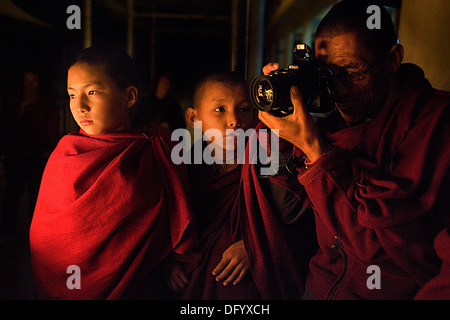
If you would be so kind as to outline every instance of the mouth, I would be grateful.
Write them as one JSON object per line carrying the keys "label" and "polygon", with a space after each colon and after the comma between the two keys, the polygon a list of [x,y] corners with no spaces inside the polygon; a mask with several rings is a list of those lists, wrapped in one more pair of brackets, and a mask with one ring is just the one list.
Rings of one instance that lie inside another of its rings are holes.
{"label": "mouth", "polygon": [[235,148],[236,146],[239,142],[240,141],[239,136],[240,136],[238,133],[234,132],[231,133],[228,133],[225,137],[225,142],[227,146],[227,149],[232,148],[230,147]]}
{"label": "mouth", "polygon": [[81,126],[82,125],[88,125],[94,122],[93,121],[93,120],[88,119],[84,118],[81,118],[79,122]]}
{"label": "mouth", "polygon": [[359,100],[354,97],[348,95],[344,95],[346,96],[337,96],[335,101],[339,104],[348,104],[353,102],[357,102]]}
{"label": "mouth", "polygon": [[226,138],[229,139],[234,138],[239,136],[236,132],[232,132],[227,134],[226,133]]}
{"label": "mouth", "polygon": [[241,133],[237,132],[229,132],[225,137],[224,147],[228,150],[235,150],[241,147],[246,144],[245,138],[243,139],[241,138],[246,136]]}
{"label": "mouth", "polygon": [[347,98],[345,99],[338,99],[336,100],[336,104],[339,109],[350,109],[359,108],[364,105],[364,103],[362,99],[351,99]]}
{"label": "mouth", "polygon": [[[236,129],[226,129],[226,138],[233,138],[240,137],[245,129],[244,129],[240,127]],[[240,130],[241,129],[243,130]]]}

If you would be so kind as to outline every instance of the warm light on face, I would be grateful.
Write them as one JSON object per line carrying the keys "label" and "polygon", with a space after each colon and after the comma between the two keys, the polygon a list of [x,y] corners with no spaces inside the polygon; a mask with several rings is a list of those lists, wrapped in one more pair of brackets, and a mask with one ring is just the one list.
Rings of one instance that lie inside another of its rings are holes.
{"label": "warm light on face", "polygon": [[129,125],[128,115],[129,109],[127,90],[120,90],[115,81],[106,74],[103,67],[89,65],[85,63],[74,64],[69,70],[67,81],[70,100],[70,108],[73,116],[78,125],[87,133],[93,135],[103,134],[115,131],[119,131],[127,129]]}
{"label": "warm light on face", "polygon": [[203,96],[196,111],[197,119],[195,120],[203,122],[203,132],[207,132],[208,129],[212,129],[219,130],[223,139],[220,141],[214,140],[214,137],[210,137],[218,147],[224,150],[235,150],[237,143],[237,135],[229,133],[234,129],[240,128],[245,131],[251,127],[253,123],[253,116],[251,104],[249,97],[248,89],[244,86],[240,85],[234,86],[219,82],[211,82],[205,84]]}
{"label": "warm light on face", "polygon": [[359,121],[374,113],[377,109],[381,107],[387,90],[384,85],[389,82],[381,69],[382,61],[376,60],[370,52],[364,48],[362,40],[357,32],[350,32],[330,38],[324,37],[318,37],[316,40],[316,53],[319,60],[326,65],[333,71],[336,96],[336,104],[344,119],[348,121]]}

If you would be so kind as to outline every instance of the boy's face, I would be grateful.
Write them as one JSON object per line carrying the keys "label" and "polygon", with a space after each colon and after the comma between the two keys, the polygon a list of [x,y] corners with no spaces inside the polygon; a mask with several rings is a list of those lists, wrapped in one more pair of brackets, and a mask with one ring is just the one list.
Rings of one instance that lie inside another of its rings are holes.
{"label": "boy's face", "polygon": [[252,127],[253,123],[253,114],[248,90],[246,86],[240,84],[235,86],[220,82],[212,81],[205,83],[201,92],[201,97],[194,109],[188,108],[186,112],[187,121],[193,126],[194,121],[202,121],[202,131],[204,132],[209,129],[218,129],[222,134],[223,138],[223,142],[215,141],[216,145],[225,150],[236,149],[237,144],[235,136],[226,136],[226,129],[236,129],[240,128],[246,130]]}
{"label": "boy's face", "polygon": [[97,135],[104,134],[109,132],[125,130],[129,128],[129,122],[128,118],[129,110],[137,100],[137,89],[132,86],[122,90],[117,86],[116,81],[108,76],[102,66],[89,65],[85,63],[80,63],[72,66],[68,72],[68,93],[70,97],[70,108],[73,116],[78,125],[87,133],[93,135]]}

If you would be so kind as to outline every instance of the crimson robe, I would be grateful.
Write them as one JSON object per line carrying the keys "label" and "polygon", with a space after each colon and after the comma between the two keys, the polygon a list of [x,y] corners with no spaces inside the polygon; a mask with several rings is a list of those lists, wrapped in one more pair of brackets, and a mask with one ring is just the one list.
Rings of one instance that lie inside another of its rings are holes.
{"label": "crimson robe", "polygon": [[[171,140],[169,131],[156,125],[143,131],[135,132],[118,132],[95,136],[88,135],[82,131],[64,136],[49,159],[43,177],[30,231],[30,244],[36,297],[46,299],[115,299],[147,296],[159,290],[155,283],[148,281],[152,271],[171,253],[182,255],[196,244],[189,201],[186,195],[187,177],[181,166],[175,166],[170,159]],[[81,289],[71,288],[73,271],[67,270],[69,266],[77,266],[80,271]]]}

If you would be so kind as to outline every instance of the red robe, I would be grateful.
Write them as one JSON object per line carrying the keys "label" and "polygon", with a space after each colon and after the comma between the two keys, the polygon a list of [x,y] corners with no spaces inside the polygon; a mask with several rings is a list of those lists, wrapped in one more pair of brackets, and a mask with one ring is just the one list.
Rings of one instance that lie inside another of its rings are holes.
{"label": "red robe", "polygon": [[223,174],[215,174],[213,166],[203,165],[191,165],[189,169],[193,194],[192,199],[198,225],[199,241],[200,246],[196,251],[196,255],[192,255],[191,265],[197,265],[189,275],[190,281],[182,295],[182,299],[223,300],[238,300],[259,299],[260,295],[250,272],[246,274],[242,281],[236,285],[230,284],[224,286],[223,281],[217,282],[211,271],[217,266],[222,258],[222,254],[233,244],[242,239],[239,217],[239,205],[241,170],[240,166]]}
{"label": "red robe", "polygon": [[439,274],[428,282],[418,293],[415,298],[417,300],[450,300],[450,229],[446,228],[438,234],[435,240],[434,245],[436,251],[439,257],[442,262],[441,268]]}
{"label": "red robe", "polygon": [[[30,244],[36,297],[48,299],[113,299],[143,297],[159,288],[148,281],[151,272],[172,252],[182,254],[190,249],[194,244],[190,205],[186,195],[186,176],[182,167],[173,165],[170,158],[171,142],[169,132],[160,127],[154,126],[142,132],[120,132],[91,137],[82,131],[63,137],[49,159],[43,177],[30,232]],[[73,265],[78,266],[80,271],[81,289],[69,289],[66,282],[73,272],[67,273],[67,268]]]}
{"label": "red robe", "polygon": [[[247,151],[248,161],[243,165],[242,174],[242,192],[240,221],[243,231],[243,236],[251,263],[251,271],[263,299],[277,299],[300,300],[303,294],[310,258],[315,254],[317,247],[313,212],[307,211],[298,219],[294,223],[286,224],[282,222],[282,214],[295,214],[298,212],[279,212],[274,204],[274,196],[267,189],[267,183],[273,183],[293,194],[298,201],[306,206],[308,201],[305,190],[298,182],[295,175],[282,172],[282,167],[277,175],[269,177],[265,184],[258,175],[260,168],[255,158],[259,153],[249,154],[249,147],[257,135],[252,135],[248,144]],[[286,141],[279,139],[279,149],[288,158],[287,150],[292,150],[292,145]],[[265,124],[261,123],[256,127],[256,133],[260,134],[260,129],[266,129]],[[263,146],[264,152],[270,151],[270,145]]]}
{"label": "red robe", "polygon": [[[245,160],[245,164],[223,174],[216,174],[213,166],[201,165],[191,165],[189,169],[193,193],[192,198],[197,220],[201,247],[197,251],[197,260],[192,260],[191,264],[197,265],[190,276],[190,281],[183,294],[183,299],[253,300],[258,299],[300,299],[303,292],[309,259],[317,248],[315,234],[313,217],[306,214],[297,223],[287,226],[281,222],[281,212],[277,212],[273,204],[272,194],[262,186],[256,173],[257,168]],[[222,253],[238,240],[243,240],[250,262],[250,269],[241,282],[236,285],[223,286],[222,282],[216,282],[211,273],[222,258]],[[275,183],[293,193],[302,202],[307,194],[297,181],[295,175],[282,175],[270,179],[270,183]],[[247,146],[246,155],[250,150]],[[262,124],[256,129],[263,128]],[[255,135],[250,139],[256,139]]]}
{"label": "red robe", "polygon": [[[440,262],[433,248],[433,241],[437,234],[447,223],[450,210],[450,105],[450,93],[432,89],[419,67],[411,65],[402,65],[398,75],[398,87],[392,104],[385,106],[373,120],[347,129],[340,129],[339,122],[343,120],[337,113],[319,123],[323,136],[332,149],[320,157],[307,171],[300,173],[298,179],[303,184],[316,213],[316,224],[320,249],[311,261],[306,286],[312,296],[319,299],[412,299],[423,285],[439,272]],[[371,288],[366,284],[374,272],[367,269],[373,264],[379,267],[380,289]]]}

